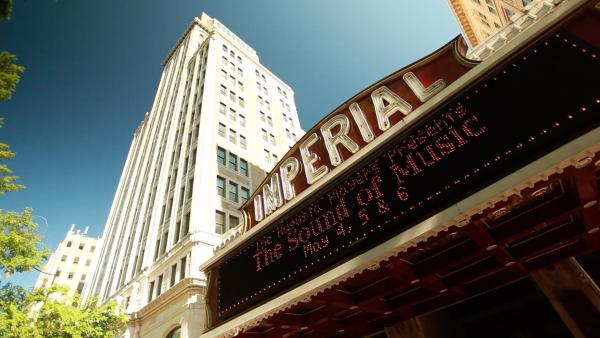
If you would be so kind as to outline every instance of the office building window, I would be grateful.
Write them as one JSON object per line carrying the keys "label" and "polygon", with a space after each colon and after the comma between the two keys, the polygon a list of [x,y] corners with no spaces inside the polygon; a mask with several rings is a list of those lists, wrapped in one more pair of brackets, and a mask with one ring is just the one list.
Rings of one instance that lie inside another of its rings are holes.
{"label": "office building window", "polygon": [[233,129],[229,129],[229,141],[234,144],[237,143],[237,132],[234,130]]}
{"label": "office building window", "polygon": [[248,177],[249,176],[249,172],[248,163],[245,159],[240,159],[240,173],[244,176]]}
{"label": "office building window", "polygon": [[225,70],[221,70],[221,75],[224,81],[225,80],[227,79],[227,75],[228,75],[226,71]]}
{"label": "office building window", "polygon": [[261,134],[262,138],[264,141],[268,141],[268,135],[266,130],[265,129],[261,129]]}
{"label": "office building window", "polygon": [[229,184],[229,199],[233,202],[237,203],[239,201],[238,194],[238,184],[230,181]]}
{"label": "office building window", "polygon": [[268,164],[270,161],[270,152],[266,149],[264,149],[264,158],[266,163]]}
{"label": "office building window", "polygon": [[260,116],[260,120],[264,122],[266,121],[266,116],[264,112],[260,111],[260,115],[258,116]]}
{"label": "office building window", "polygon": [[268,116],[267,119],[267,121],[268,125],[272,127],[273,125],[273,121],[272,117]]}
{"label": "office building window", "polygon": [[217,147],[217,159],[218,163],[222,165],[226,165],[226,161],[225,156],[226,158],[226,153],[225,149],[221,148],[222,147]]}
{"label": "office building window", "polygon": [[273,162],[274,164],[278,162],[278,156],[274,154],[272,154]]}
{"label": "office building window", "polygon": [[234,154],[230,152],[229,155],[229,169],[234,170],[232,171],[237,171],[237,165],[238,159],[237,155]]}
{"label": "office building window", "polygon": [[238,88],[242,91],[244,90],[244,86],[242,82],[238,81]]}
{"label": "office building window", "polygon": [[219,136],[224,137],[226,136],[226,127],[223,123],[219,123],[218,130],[218,134]]}
{"label": "office building window", "polygon": [[242,135],[240,135],[240,143],[239,143],[241,148],[243,149],[247,149],[247,144],[246,137]]}
{"label": "office building window", "polygon": [[151,283],[150,281],[148,292],[148,302],[149,302],[153,299],[154,287],[155,283],[153,280]]}
{"label": "office building window", "polygon": [[224,55],[222,58],[222,63],[223,65],[227,65],[228,64],[228,60]]}
{"label": "office building window", "polygon": [[69,247],[73,246],[72,245],[72,242],[70,241],[68,241],[66,246]]}
{"label": "office building window", "polygon": [[233,215],[229,215],[229,229],[233,228],[239,224],[239,218]]}
{"label": "office building window", "polygon": [[241,77],[243,77],[243,70],[240,68],[238,68],[237,71],[238,71],[238,75]]}
{"label": "office building window", "polygon": [[79,257],[75,257],[73,261],[74,264],[78,264],[79,262]]}
{"label": "office building window", "polygon": [[235,121],[236,121],[237,115],[236,111],[235,110],[230,108],[229,112],[229,116],[230,120]]}
{"label": "office building window", "polygon": [[171,266],[171,270],[170,277],[169,287],[172,287],[175,283],[176,280],[177,264],[175,264]]}
{"label": "office building window", "polygon": [[241,203],[244,203],[249,199],[250,193],[249,189],[245,188],[246,187],[241,187],[241,191],[240,195]]}
{"label": "office building window", "polygon": [[81,245],[80,243],[78,249],[81,250],[83,250],[85,245],[82,243]]}
{"label": "office building window", "polygon": [[240,56],[237,56],[237,60],[239,64],[240,63],[241,65],[242,61],[242,60]]}
{"label": "office building window", "polygon": [[226,114],[226,105],[222,102],[220,102],[219,108],[219,112],[224,115]]}
{"label": "office building window", "polygon": [[228,47],[224,44],[222,46],[224,52],[227,52],[228,51]]}
{"label": "office building window", "polygon": [[61,258],[62,263],[63,262],[66,261],[67,256],[65,255],[64,254]]}
{"label": "office building window", "polygon": [[157,283],[157,297],[160,296],[161,292],[162,292],[163,276],[162,274],[158,276]]}
{"label": "office building window", "polygon": [[231,91],[229,93],[230,100],[234,102],[235,102],[236,98],[236,96],[235,92]]}
{"label": "office building window", "polygon": [[246,125],[246,120],[245,116],[240,114],[239,116],[238,114],[238,118],[239,124],[243,127],[247,126]]}
{"label": "office building window", "polygon": [[269,134],[270,140],[270,142],[272,145],[276,145],[275,136],[273,134]]}
{"label": "office building window", "polygon": [[187,258],[185,255],[180,261],[180,279],[182,279],[186,277],[187,259]]}
{"label": "office building window", "polygon": [[221,85],[220,88],[220,94],[225,95],[227,94],[227,88],[223,85]]}
{"label": "office building window", "polygon": [[218,234],[223,234],[225,231],[225,213],[217,210],[215,214],[215,232]]}
{"label": "office building window", "polygon": [[223,177],[217,176],[217,194],[222,197],[225,197],[225,180]]}
{"label": "office building window", "polygon": [[245,102],[244,98],[240,97],[238,97],[239,101],[239,105],[242,107],[245,107]]}

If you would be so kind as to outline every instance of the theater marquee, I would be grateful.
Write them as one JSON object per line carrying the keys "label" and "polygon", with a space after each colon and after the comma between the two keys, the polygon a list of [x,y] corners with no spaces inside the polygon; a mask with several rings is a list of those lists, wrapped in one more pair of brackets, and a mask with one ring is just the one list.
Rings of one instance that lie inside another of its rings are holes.
{"label": "theater marquee", "polygon": [[[599,125],[600,89],[595,78],[600,72],[600,65],[594,47],[559,29],[514,55],[458,94],[450,98],[434,110],[396,131],[392,141],[375,149],[358,165],[338,175],[333,182],[311,193],[300,206],[286,212],[229,253],[210,269],[211,324],[215,325],[277,295],[411,227],[416,223]],[[472,68],[457,52],[461,44],[456,40],[428,57],[377,83],[338,108],[307,133],[271,173],[244,207],[247,230],[253,227],[331,171],[395,125],[405,123],[405,119],[424,102]]]}

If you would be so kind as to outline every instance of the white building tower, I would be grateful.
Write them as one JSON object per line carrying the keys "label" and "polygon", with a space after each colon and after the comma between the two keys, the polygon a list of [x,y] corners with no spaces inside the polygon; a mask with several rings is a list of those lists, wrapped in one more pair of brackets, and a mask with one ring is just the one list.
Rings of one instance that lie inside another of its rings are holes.
{"label": "white building tower", "polygon": [[85,227],[84,231],[79,230],[75,230],[75,224],[73,224],[67,233],[65,237],[59,244],[56,250],[52,253],[47,262],[43,267],[35,284],[35,288],[46,287],[54,285],[66,286],[71,294],[77,292],[81,293],[83,291],[86,279],[94,269],[95,263],[95,253],[97,246],[98,239],[87,235],[88,227]]}
{"label": "white building tower", "polygon": [[122,303],[132,318],[126,335],[163,337],[180,332],[181,337],[195,337],[202,331],[205,315],[201,294],[205,279],[197,267],[213,254],[213,248],[221,242],[223,234],[240,223],[242,216],[237,210],[278,160],[304,132],[300,128],[292,89],[262,65],[255,51],[219,22],[203,13],[200,18],[195,18],[167,56],[152,108],[135,132],[104,231],[97,269],[83,296],[98,296],[100,300],[115,299]]}

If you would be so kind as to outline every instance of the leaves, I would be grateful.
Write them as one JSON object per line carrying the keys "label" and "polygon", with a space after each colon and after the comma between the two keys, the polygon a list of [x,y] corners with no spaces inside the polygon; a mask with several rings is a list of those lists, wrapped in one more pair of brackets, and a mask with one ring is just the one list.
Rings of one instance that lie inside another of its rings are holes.
{"label": "leaves", "polygon": [[0,196],[7,192],[11,192],[17,191],[25,187],[21,184],[12,183],[19,177],[12,175],[12,170],[3,162],[11,159],[14,157],[15,153],[11,151],[8,145],[0,142]]}
{"label": "leaves", "polygon": [[39,266],[44,259],[48,256],[48,249],[42,246],[41,241],[41,236],[37,231],[38,226],[31,218],[31,208],[27,208],[22,213],[0,210],[0,225],[2,228],[0,232],[0,270],[9,273],[30,271],[35,267]]}
{"label": "leaves", "polygon": [[[17,59],[15,55],[5,51],[0,51],[0,101],[10,99],[13,91],[15,90],[16,86],[20,80],[20,75],[25,69],[24,67],[19,65],[15,64],[16,59]],[[0,0],[0,4],[4,0]]]}
{"label": "leaves", "polygon": [[[107,338],[115,336],[127,320],[127,316],[117,309],[117,304],[113,301],[97,306],[97,299],[91,299],[81,307],[72,305],[80,303],[80,295],[70,296],[66,288],[53,286],[49,288],[38,289],[26,295],[26,309],[20,309],[12,303],[0,308],[0,336],[8,338],[39,337]],[[1,293],[3,289],[0,289],[0,299],[4,298]]]}

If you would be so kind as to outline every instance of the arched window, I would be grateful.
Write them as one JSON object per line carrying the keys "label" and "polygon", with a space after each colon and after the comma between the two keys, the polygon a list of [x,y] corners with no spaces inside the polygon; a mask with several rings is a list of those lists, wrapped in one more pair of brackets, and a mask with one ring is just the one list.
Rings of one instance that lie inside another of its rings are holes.
{"label": "arched window", "polygon": [[181,327],[178,327],[174,329],[165,337],[168,338],[180,338],[181,336]]}

